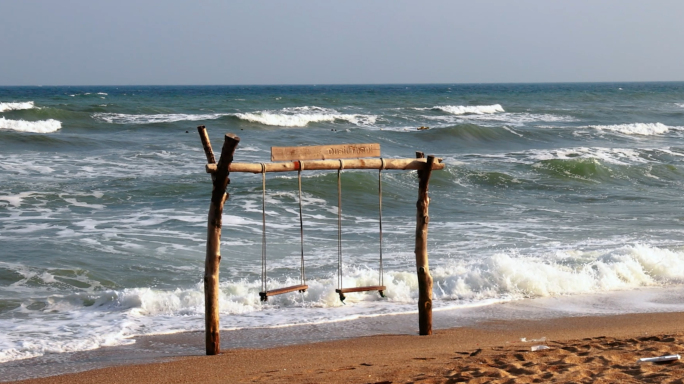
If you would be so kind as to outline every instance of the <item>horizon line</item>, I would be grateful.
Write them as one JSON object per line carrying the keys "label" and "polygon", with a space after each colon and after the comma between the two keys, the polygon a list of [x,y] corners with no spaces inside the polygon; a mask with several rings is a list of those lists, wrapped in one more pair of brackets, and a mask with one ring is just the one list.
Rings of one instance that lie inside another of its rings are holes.
{"label": "horizon line", "polygon": [[624,84],[653,83],[682,83],[684,80],[648,80],[642,81],[567,81],[549,82],[545,81],[533,82],[457,82],[432,83],[430,82],[420,83],[291,83],[269,84],[79,84],[81,85],[71,84],[13,85],[0,85],[0,87],[134,87],[138,86],[157,87],[228,87],[267,87],[290,86],[383,86],[412,85],[420,86],[429,85],[514,85],[537,84]]}

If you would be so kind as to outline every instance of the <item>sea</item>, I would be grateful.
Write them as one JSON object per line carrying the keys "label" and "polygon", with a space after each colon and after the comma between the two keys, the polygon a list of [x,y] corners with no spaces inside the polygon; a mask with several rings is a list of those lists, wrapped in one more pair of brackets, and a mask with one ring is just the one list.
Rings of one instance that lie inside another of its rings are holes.
{"label": "sea", "polygon": [[[212,185],[196,126],[205,125],[218,158],[226,132],[240,136],[234,162],[269,163],[271,147],[379,142],[383,158],[415,158],[417,150],[444,160],[445,169],[433,171],[430,181],[429,263],[434,282],[434,309],[444,327],[462,325],[464,313],[486,313],[495,320],[502,303],[534,303],[533,319],[549,310],[574,315],[684,310],[681,301],[684,281],[684,82],[655,83],[320,85],[282,86],[176,86],[0,87],[0,365],[22,360],[134,344],[138,338],[204,330],[203,278],[208,214]],[[293,333],[297,326],[350,327],[361,319],[380,321],[407,314],[409,332],[417,332],[417,284],[414,252],[418,185],[416,171],[342,170],[341,175],[341,239],[338,235],[337,171],[303,171],[302,176],[303,247],[307,292],[274,296],[261,303],[263,248],[266,255],[267,289],[299,284],[301,254],[298,173],[267,173],[264,201],[261,174],[232,173],[223,218],[220,309],[221,330]],[[385,292],[350,293],[343,304],[336,293],[340,238],[343,286],[378,285],[381,251]],[[382,244],[380,240],[379,180],[382,186]]]}

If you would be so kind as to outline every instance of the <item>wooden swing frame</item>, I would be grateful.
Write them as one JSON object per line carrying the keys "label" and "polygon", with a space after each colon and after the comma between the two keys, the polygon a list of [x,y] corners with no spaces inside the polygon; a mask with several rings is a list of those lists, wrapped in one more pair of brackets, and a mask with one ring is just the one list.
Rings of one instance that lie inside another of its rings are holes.
{"label": "wooden swing frame", "polygon": [[[245,172],[252,173],[297,171],[301,169],[312,170],[340,170],[340,160],[327,160],[324,153],[323,159],[302,161],[316,157],[316,153],[307,153],[308,149],[316,152],[316,147],[300,147],[299,161],[261,164],[257,163],[233,163],[233,155],[240,141],[239,137],[231,133],[225,135],[220,158],[216,161],[205,126],[197,127],[207,160],[206,172],[211,174],[213,187],[208,216],[207,240],[204,281],[205,303],[205,338],[207,355],[216,355],[220,353],[219,312],[219,283],[220,245],[223,207],[229,196],[226,192],[230,172]],[[440,159],[430,156],[426,158],[422,152],[416,152],[416,159],[389,159],[353,158],[344,161],[344,169],[380,169],[417,170],[419,185],[416,219],[417,217],[415,246],[416,266],[419,289],[418,309],[419,313],[419,335],[432,335],[432,291],[433,281],[429,271],[427,247],[427,238],[429,218],[428,211],[429,204],[428,185],[432,170],[442,170],[445,166]],[[375,149],[350,145],[344,146],[321,146],[329,149],[330,157],[335,159],[359,156],[373,156]],[[344,292],[358,292],[369,287],[344,288]],[[272,161],[287,158],[287,153],[281,157],[275,151],[272,155]],[[298,290],[297,287],[287,287],[288,292]],[[294,147],[289,147],[289,151],[296,151]]]}

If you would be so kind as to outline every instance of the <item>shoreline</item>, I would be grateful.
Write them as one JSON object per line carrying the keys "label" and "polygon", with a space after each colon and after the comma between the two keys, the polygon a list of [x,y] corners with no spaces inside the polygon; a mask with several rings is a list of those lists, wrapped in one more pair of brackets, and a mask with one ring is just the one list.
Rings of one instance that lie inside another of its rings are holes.
{"label": "shoreline", "polygon": [[[484,354],[518,348],[529,348],[533,344],[519,340],[538,340],[538,344],[569,343],[573,340],[596,337],[629,338],[684,333],[684,286],[667,287],[577,296],[536,298],[488,305],[435,310],[433,314],[435,334],[429,337],[418,336],[417,313],[376,316],[328,323],[304,324],[273,328],[250,328],[221,331],[222,356],[205,356],[204,333],[195,331],[160,335],[136,336],[132,344],[106,347],[80,352],[58,353],[0,364],[0,382],[49,383],[102,381],[117,382],[132,380],[136,377],[110,381],[97,375],[108,372],[118,377],[131,370],[153,382],[167,382],[171,379],[150,377],[147,372],[172,367],[201,366],[197,380],[212,381],[201,372],[210,372],[216,359],[221,360],[220,367],[239,366],[241,370],[229,373],[238,375],[230,382],[274,371],[274,364],[286,364],[292,356],[306,356],[299,368],[306,373],[315,368],[339,373],[340,381],[356,380],[357,367],[346,373],[338,372],[342,363],[354,366],[352,357],[365,356],[364,369],[385,377],[403,377],[403,382],[415,372],[396,373],[396,364],[383,358],[384,353],[389,352],[409,367],[413,366],[416,350],[423,354],[418,361],[431,361],[449,355],[449,359],[441,360],[446,367],[456,358],[466,356],[478,349]],[[286,382],[301,382],[302,377],[281,376],[276,380]],[[337,375],[318,378],[326,382],[335,382]],[[333,351],[343,351],[350,354],[341,360]],[[190,375],[184,380],[172,382],[192,382],[196,377]],[[684,338],[680,348],[671,353],[684,352]],[[467,355],[454,356],[456,349]],[[386,351],[377,348],[385,345]],[[633,354],[629,361],[637,359]],[[309,360],[316,362],[307,366]]]}
{"label": "shoreline", "polygon": [[[680,362],[664,365],[636,364],[637,358],[684,352],[684,312],[669,312],[527,320],[488,321],[474,326],[438,330],[431,336],[403,335],[379,335],[260,349],[248,348],[223,350],[220,356],[189,355],[143,364],[131,363],[64,375],[17,381],[22,384],[67,383],[92,383],[243,382],[317,383],[322,382],[358,383],[363,382],[406,382],[420,378],[433,380],[425,382],[446,382],[450,377],[484,369],[495,376],[480,372],[490,382],[518,377],[518,379],[553,373],[547,363],[535,364],[533,359],[552,360],[565,367],[569,374],[576,368],[573,380],[582,379],[577,375],[593,375],[610,371],[614,378],[628,382],[631,374],[634,382],[643,382],[645,377],[637,377],[643,370],[672,371],[682,373],[684,365]],[[531,352],[533,345],[547,345],[549,350]],[[535,373],[532,365],[543,364],[547,369]]]}

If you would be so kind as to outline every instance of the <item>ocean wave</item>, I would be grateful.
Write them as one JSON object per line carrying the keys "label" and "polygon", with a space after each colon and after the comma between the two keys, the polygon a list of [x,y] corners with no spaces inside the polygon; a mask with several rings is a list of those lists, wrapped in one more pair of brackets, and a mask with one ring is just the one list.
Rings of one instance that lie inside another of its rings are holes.
{"label": "ocean wave", "polygon": [[20,110],[31,109],[35,108],[34,102],[32,101],[29,101],[25,102],[10,102],[4,103],[0,102],[0,112],[4,112],[14,110]]}
{"label": "ocean wave", "polygon": [[680,250],[673,250],[642,244],[635,244],[612,250],[587,252],[578,250],[559,251],[539,256],[522,255],[514,251],[497,253],[478,262],[463,262],[445,266],[436,267],[432,273],[435,283],[435,295],[441,299],[475,299],[479,300],[507,295],[513,298],[528,298],[575,294],[586,294],[626,290],[647,286],[665,286],[684,282],[684,252]]}
{"label": "ocean wave", "polygon": [[61,122],[57,120],[52,119],[36,121],[14,120],[5,119],[4,117],[0,117],[0,129],[7,129],[21,132],[42,133],[51,133],[61,129]]}
{"label": "ocean wave", "polygon": [[[513,141],[522,140],[522,135],[509,128],[495,127],[489,127],[468,123],[461,123],[461,124],[442,127],[437,126],[430,130],[422,131],[422,135],[452,140],[451,139],[457,138],[466,141]],[[409,131],[417,131],[414,128]]]}
{"label": "ocean wave", "polygon": [[639,150],[626,148],[583,147],[549,150],[532,150],[525,154],[530,161],[542,161],[559,159],[564,160],[591,159],[596,159],[606,163],[621,165],[631,165],[639,163],[645,163],[648,161]]}
{"label": "ocean wave", "polygon": [[[466,163],[459,163],[459,159],[446,157],[445,161],[449,164],[460,164],[449,168],[449,172],[455,176],[455,182],[461,185],[482,185],[486,187],[541,188],[546,189],[549,176],[554,184],[559,178],[565,181],[579,180],[592,183],[609,184],[639,183],[644,185],[680,183],[681,177],[670,163],[681,161],[682,154],[666,148],[654,149],[607,148],[603,147],[577,147],[561,149],[535,150],[497,154],[483,154],[475,156],[478,161],[488,165],[484,169],[470,166],[472,158]],[[515,168],[530,170],[532,174],[526,172],[522,173],[512,170],[508,164],[518,164]]]}
{"label": "ocean wave", "polygon": [[430,108],[433,110],[437,110],[445,112],[456,115],[475,114],[475,115],[490,114],[505,112],[505,111],[499,103],[494,105],[488,105],[466,106],[437,106]]}
{"label": "ocean wave", "polygon": [[564,123],[578,121],[570,116],[563,115],[543,114],[529,113],[525,112],[519,113],[502,112],[504,113],[483,114],[447,115],[435,116],[437,115],[425,115],[420,117],[423,121],[427,120],[440,122],[440,124],[449,124],[469,122],[476,123],[481,126],[490,127],[498,127],[504,124],[511,126],[524,126],[530,123],[547,122],[560,122]]}
{"label": "ocean wave", "polygon": [[113,113],[96,113],[92,115],[92,117],[99,120],[114,124],[145,124],[166,123],[182,121],[191,121],[214,120],[229,115],[220,113],[208,114],[144,114],[140,115]]}
{"label": "ocean wave", "polygon": [[303,107],[285,108],[279,111],[261,111],[249,113],[238,113],[234,116],[244,120],[271,126],[296,127],[304,127],[310,123],[323,122],[332,122],[339,120],[346,121],[358,126],[369,126],[374,124],[378,117],[374,115],[350,114],[344,114],[332,109],[305,106]]}
{"label": "ocean wave", "polygon": [[[456,261],[433,268],[435,308],[450,308],[505,300],[566,295],[577,295],[628,290],[648,286],[664,286],[684,282],[684,252],[639,244],[601,252],[586,252],[578,250],[560,251],[541,256],[523,255],[513,252],[501,252],[482,259]],[[204,298],[201,283],[184,289],[166,290],[147,288],[82,292],[30,300],[13,310],[22,314],[0,322],[0,330],[4,336],[0,341],[0,362],[39,356],[44,354],[87,350],[105,346],[131,343],[132,336],[183,332],[201,329],[204,312]],[[414,271],[386,271],[384,277],[386,298],[382,299],[375,293],[347,295],[347,307],[341,304],[334,290],[336,278],[310,279],[307,293],[274,296],[265,304],[259,300],[260,281],[222,281],[219,298],[222,329],[289,326],[297,324],[318,324],[413,311],[418,298],[418,282]],[[372,285],[377,284],[377,270],[350,265],[344,278],[343,286]],[[299,283],[299,279],[269,281],[269,289]],[[23,318],[34,316],[36,311],[41,312],[41,321],[26,324]],[[55,279],[48,274],[35,272],[34,277],[50,282]],[[88,324],[80,327],[71,324]]]}
{"label": "ocean wave", "polygon": [[[684,253],[639,244],[597,255],[577,251],[552,255],[544,260],[519,256],[509,253],[496,254],[485,261],[484,267],[469,276],[465,274],[460,280],[464,283],[462,288],[453,292],[463,291],[469,296],[476,281],[482,284],[482,288],[523,295],[525,297],[541,297],[568,294],[578,294],[630,289],[644,286],[659,285],[684,281]],[[585,263],[576,263],[585,258]]]}
{"label": "ocean wave", "polygon": [[658,123],[633,123],[629,124],[607,125],[599,125],[590,126],[588,127],[603,131],[610,131],[617,132],[629,135],[642,135],[647,136],[663,134],[674,128],[657,122]]}
{"label": "ocean wave", "polygon": [[611,170],[601,162],[594,158],[578,158],[576,159],[557,159],[543,160],[533,165],[533,168],[560,178],[580,179],[586,181],[611,180],[612,176]]}

